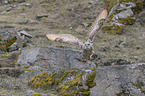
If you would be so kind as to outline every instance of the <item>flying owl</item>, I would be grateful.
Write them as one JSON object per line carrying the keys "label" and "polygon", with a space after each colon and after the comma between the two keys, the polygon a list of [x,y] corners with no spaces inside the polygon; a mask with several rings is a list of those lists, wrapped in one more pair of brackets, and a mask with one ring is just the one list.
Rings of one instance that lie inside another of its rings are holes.
{"label": "flying owl", "polygon": [[69,34],[47,34],[46,36],[49,40],[63,43],[71,43],[76,44],[81,47],[83,51],[81,56],[81,60],[83,61],[87,61],[90,57],[91,55],[92,57],[94,48],[92,43],[97,33],[100,29],[102,27],[103,23],[107,17],[107,11],[105,8],[96,19],[90,28],[89,28],[87,36],[87,40],[84,44],[83,41],[79,40],[78,38],[73,36]]}

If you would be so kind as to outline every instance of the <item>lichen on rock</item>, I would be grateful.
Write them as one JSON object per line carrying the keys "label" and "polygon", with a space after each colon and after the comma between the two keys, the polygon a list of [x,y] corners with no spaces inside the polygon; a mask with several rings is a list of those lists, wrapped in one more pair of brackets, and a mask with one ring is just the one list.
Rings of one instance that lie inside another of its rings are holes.
{"label": "lichen on rock", "polygon": [[0,49],[3,51],[7,52],[9,46],[10,47],[17,39],[17,37],[15,35],[14,37],[7,40],[1,41],[0,39],[0,41],[4,43],[2,44],[0,44]]}
{"label": "lichen on rock", "polygon": [[105,5],[107,6],[109,14],[107,20],[106,19],[106,24],[104,24],[102,28],[103,32],[108,32],[113,34],[115,33],[120,34],[122,32],[126,25],[130,25],[134,24],[135,20],[135,16],[141,12],[143,8],[143,1],[141,0],[106,0],[106,4]]}
{"label": "lichen on rock", "polygon": [[[90,88],[93,88],[96,84],[97,83],[93,83],[96,76],[96,71],[92,71],[91,73],[87,74],[87,75],[86,79],[83,79],[83,75],[86,74],[85,71],[71,70],[64,70],[62,71],[57,73],[51,74],[48,76],[48,74],[43,72],[40,74],[32,78],[28,84],[33,88],[51,89],[52,89],[58,92],[59,95],[64,96],[68,96],[72,95],[70,96],[77,95],[88,96],[90,93]],[[86,87],[86,88],[84,87],[85,85]]]}
{"label": "lichen on rock", "polygon": [[[83,75],[83,71],[81,71],[81,72],[74,77],[74,78],[69,81],[65,82],[62,86],[58,87],[58,89],[57,89],[60,95],[67,96],[74,94],[78,94],[78,90],[76,90],[77,88],[75,87],[81,85],[81,76]],[[71,91],[71,89],[72,89],[72,90]],[[69,92],[70,91],[72,92]]]}
{"label": "lichen on rock", "polygon": [[87,76],[86,85],[90,88],[94,87],[96,84],[97,83],[93,83],[96,76],[96,71],[94,71]]}
{"label": "lichen on rock", "polygon": [[52,74],[51,73],[48,77],[48,74],[43,72],[42,73],[32,78],[30,82],[29,83],[30,86],[34,88],[43,88],[41,87],[46,88],[53,85],[54,83],[54,77],[56,73]]}

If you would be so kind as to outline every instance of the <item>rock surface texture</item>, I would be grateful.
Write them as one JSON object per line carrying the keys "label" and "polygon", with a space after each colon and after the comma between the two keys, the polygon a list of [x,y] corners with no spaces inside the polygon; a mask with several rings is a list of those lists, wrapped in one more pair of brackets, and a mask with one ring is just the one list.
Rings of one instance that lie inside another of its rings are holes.
{"label": "rock surface texture", "polygon": [[127,96],[144,96],[145,94],[145,84],[143,83],[145,80],[145,64],[132,64],[130,65],[126,65],[120,66],[120,65],[108,67],[104,67],[98,68],[96,70],[96,77],[94,81],[96,84],[96,86],[92,88],[91,88],[90,92],[90,96]]}

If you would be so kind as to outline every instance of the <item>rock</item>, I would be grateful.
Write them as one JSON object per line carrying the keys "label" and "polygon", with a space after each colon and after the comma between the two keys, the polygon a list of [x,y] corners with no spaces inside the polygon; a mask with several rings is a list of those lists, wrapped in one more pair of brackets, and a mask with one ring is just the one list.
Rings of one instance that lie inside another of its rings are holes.
{"label": "rock", "polygon": [[48,14],[42,13],[41,14],[37,14],[36,16],[36,20],[39,20],[44,17],[48,17]]}
{"label": "rock", "polygon": [[23,37],[24,34],[25,37],[32,38],[32,35],[29,34],[25,31],[20,31],[20,33]]}
{"label": "rock", "polygon": [[16,68],[9,68],[5,67],[7,68],[0,68],[0,75],[4,75],[2,74],[7,75],[13,77],[18,77],[22,72],[23,74],[23,70],[19,68],[20,69]]}
{"label": "rock", "polygon": [[28,78],[26,79],[31,79],[31,78],[36,76],[37,75],[38,75],[43,72],[52,73],[50,72],[45,68],[43,68],[39,66],[32,66],[30,67],[26,69],[25,69],[24,73],[23,73],[18,77],[24,79]]}
{"label": "rock", "polygon": [[4,54],[5,52],[0,49],[0,54]]}
{"label": "rock", "polygon": [[138,15],[137,20],[138,21],[140,22],[141,26],[145,27],[145,10],[144,10]]}
{"label": "rock", "polygon": [[25,91],[23,96],[31,96],[33,92],[34,93],[36,92],[33,90],[28,90],[26,91]]}
{"label": "rock", "polygon": [[26,18],[18,22],[20,24],[26,24],[30,21]]}
{"label": "rock", "polygon": [[[58,92],[58,94],[63,96],[66,95],[74,95],[79,94],[79,96],[118,96],[116,95],[127,96],[131,95],[134,96],[144,96],[145,94],[144,89],[143,89],[145,86],[145,73],[144,75],[145,69],[145,63],[137,63],[139,64],[123,65],[116,65],[108,67],[101,67],[94,69],[90,70],[88,69],[80,71],[78,70],[66,70],[58,72],[52,74],[48,74],[43,72],[40,74],[32,78],[28,84],[29,85],[34,88],[40,88],[53,89]],[[45,81],[45,83],[43,84],[41,83]],[[45,84],[46,82],[46,86]]]}
{"label": "rock", "polygon": [[14,63],[18,66],[24,67],[25,66],[35,65],[35,63],[38,59],[37,60],[37,56],[39,53],[40,48],[25,48],[27,49],[23,49],[20,56],[19,57],[16,63]]}
{"label": "rock", "polygon": [[4,26],[5,28],[0,27],[0,37],[1,41],[7,40],[14,37],[15,35],[16,37],[15,28],[9,28],[9,26]]}
{"label": "rock", "polygon": [[23,43],[24,43],[22,39],[21,38],[17,38],[16,42],[18,47],[19,48],[23,48]]}
{"label": "rock", "polygon": [[44,47],[28,48],[23,49],[20,56],[19,57],[16,63],[14,64],[18,65],[22,66],[21,67],[33,65],[36,66],[42,66],[40,67],[45,68],[52,71],[58,70],[56,71],[67,69],[87,69],[91,66],[90,65],[84,64],[85,63],[80,61],[81,57],[81,51],[74,49],[68,46],[50,46],[46,47],[48,46]]}
{"label": "rock", "polygon": [[35,20],[29,20],[29,23],[32,24],[38,24],[39,22]]}
{"label": "rock", "polygon": [[[83,32],[85,30],[82,26],[78,26],[75,31],[79,32]],[[84,26],[85,26],[85,25],[84,24]]]}
{"label": "rock", "polygon": [[4,81],[4,80],[0,83],[0,87],[10,89],[12,90],[13,89],[17,90],[21,88],[19,87],[14,85],[7,81]]}
{"label": "rock", "polygon": [[3,67],[14,67],[14,65],[15,67],[14,62],[17,58],[19,54],[19,51],[13,51],[15,52],[11,52],[3,54],[0,55],[0,63],[1,61],[0,66]]}
{"label": "rock", "polygon": [[9,48],[12,44],[16,42],[17,38],[16,35],[15,28],[14,28],[11,26],[4,26],[4,28],[1,27],[0,30],[0,43],[1,41],[0,49],[5,52],[7,52]]}
{"label": "rock", "polygon": [[31,7],[33,6],[29,3],[21,3],[20,6]]}
{"label": "rock", "polygon": [[[117,65],[109,67],[101,67],[96,70],[96,77],[94,81],[96,84],[96,86],[90,89],[90,96],[116,96],[118,94],[120,96],[122,94],[124,96],[122,91],[124,87],[125,88],[129,91],[128,95],[143,96],[145,95],[145,94],[142,88],[145,86],[144,84],[145,82],[145,73],[144,75],[145,68],[145,64],[132,64],[134,65],[129,65],[119,66]],[[142,82],[143,84],[140,83]],[[136,87],[139,86],[141,87]]]}
{"label": "rock", "polygon": [[[48,94],[38,93],[33,90],[32,90],[28,89],[30,90],[25,91],[23,96],[32,96],[36,96],[37,93],[37,96],[56,96],[58,95],[52,94]],[[35,94],[36,95],[34,95],[34,94]],[[38,95],[38,94],[39,94],[40,95]]]}
{"label": "rock", "polygon": [[7,12],[12,10],[13,8],[12,7],[8,7],[6,10]]}
{"label": "rock", "polygon": [[113,34],[115,33],[119,34],[123,32],[123,30],[126,25],[130,25],[135,24],[133,23],[137,20],[135,20],[135,16],[140,13],[143,8],[143,1],[141,0],[135,1],[137,0],[129,1],[121,1],[111,0],[107,2],[106,0],[106,5],[108,6],[108,10],[109,12],[108,17],[106,21],[106,24],[103,25],[102,30],[105,32],[109,32]]}

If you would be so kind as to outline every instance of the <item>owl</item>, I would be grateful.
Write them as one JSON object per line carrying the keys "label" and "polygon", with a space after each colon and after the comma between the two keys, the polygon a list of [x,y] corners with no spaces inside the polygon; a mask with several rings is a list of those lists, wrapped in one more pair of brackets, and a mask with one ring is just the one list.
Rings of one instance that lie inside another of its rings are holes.
{"label": "owl", "polygon": [[97,33],[100,29],[102,26],[104,22],[107,17],[107,11],[105,8],[96,19],[90,28],[87,35],[87,41],[84,43],[76,37],[73,36],[69,34],[47,34],[46,37],[50,40],[63,43],[71,43],[76,44],[81,47],[83,51],[81,56],[81,60],[83,61],[87,61],[93,54],[94,46],[93,48],[93,43],[92,43]]}

